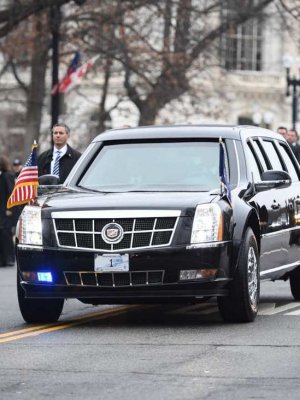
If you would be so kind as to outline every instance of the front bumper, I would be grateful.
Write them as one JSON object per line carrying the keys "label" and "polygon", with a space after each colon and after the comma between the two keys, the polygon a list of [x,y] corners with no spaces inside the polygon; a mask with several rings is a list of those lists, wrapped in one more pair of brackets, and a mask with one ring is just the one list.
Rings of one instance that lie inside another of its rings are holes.
{"label": "front bumper", "polygon": [[[18,269],[21,276],[21,284],[25,291],[25,296],[31,298],[69,298],[90,299],[91,303],[104,304],[183,301],[209,296],[223,296],[227,294],[226,285],[231,279],[232,274],[230,270],[230,256],[231,242],[223,243],[218,246],[199,248],[174,247],[170,248],[145,250],[129,252],[129,270],[127,277],[123,272],[105,273],[95,273],[94,262],[96,253],[88,251],[17,245],[17,259]],[[179,281],[180,271],[192,269],[218,269],[215,278],[203,278],[185,281]],[[53,283],[41,283],[24,279],[24,272],[37,272],[40,271],[52,271]],[[136,277],[147,276],[144,281],[136,281]],[[161,273],[161,279],[151,279]],[[103,277],[106,283],[102,284]],[[123,279],[119,279],[123,273]]]}

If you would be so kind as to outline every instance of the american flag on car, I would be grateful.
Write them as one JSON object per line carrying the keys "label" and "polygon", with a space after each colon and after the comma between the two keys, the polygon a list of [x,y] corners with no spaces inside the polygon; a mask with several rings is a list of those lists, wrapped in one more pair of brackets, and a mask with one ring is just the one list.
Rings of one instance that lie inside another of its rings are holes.
{"label": "american flag on car", "polygon": [[37,155],[37,146],[36,141],[32,147],[32,151],[17,179],[13,190],[7,202],[7,208],[10,208],[19,205],[28,203],[31,200],[36,198],[37,194],[38,178]]}

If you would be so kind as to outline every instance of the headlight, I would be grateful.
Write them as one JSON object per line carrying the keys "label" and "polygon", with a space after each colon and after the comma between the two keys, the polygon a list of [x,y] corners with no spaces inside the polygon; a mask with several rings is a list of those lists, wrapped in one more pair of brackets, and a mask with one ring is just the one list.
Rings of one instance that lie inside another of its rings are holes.
{"label": "headlight", "polygon": [[41,212],[41,208],[36,206],[26,206],[23,211],[19,219],[18,228],[18,235],[19,243],[37,245],[42,245],[42,233]]}
{"label": "headlight", "polygon": [[203,205],[198,205],[196,209],[193,224],[191,238],[191,243],[198,243],[207,242],[218,241],[222,240],[223,234],[223,225],[222,212],[220,208],[217,204],[205,204]]}

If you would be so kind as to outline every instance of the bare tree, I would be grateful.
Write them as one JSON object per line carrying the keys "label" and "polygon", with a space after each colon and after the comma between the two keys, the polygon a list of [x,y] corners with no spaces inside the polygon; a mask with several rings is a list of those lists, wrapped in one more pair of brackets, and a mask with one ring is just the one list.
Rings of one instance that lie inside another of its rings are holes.
{"label": "bare tree", "polygon": [[[275,4],[282,13],[289,13],[298,18],[296,2],[299,6],[300,0],[294,0],[291,7],[290,2],[283,0],[207,0],[203,1],[185,0],[73,0],[30,0],[18,1],[12,0],[10,7],[0,12],[0,37],[17,33],[29,16],[38,13],[48,13],[49,7],[66,5],[62,23],[61,54],[71,53],[76,46],[88,55],[101,54],[97,69],[103,78],[99,100],[99,113],[98,118],[100,131],[104,129],[113,109],[122,105],[123,100],[128,99],[140,113],[139,124],[152,124],[160,111],[186,93],[192,93],[196,101],[197,93],[191,86],[191,76],[198,75],[220,62],[219,46],[222,35],[252,18],[262,15],[270,4]],[[25,64],[18,54],[12,54],[0,74],[5,71],[8,65],[12,66],[16,79],[26,94],[27,103],[26,130],[26,147],[38,134],[45,91],[45,76],[48,58],[49,34],[49,24],[43,20],[41,25],[38,21],[32,22],[32,32],[40,32],[31,38],[30,55]],[[30,69],[31,81],[23,82],[18,70],[20,66]],[[118,93],[114,92],[117,99],[114,104],[108,104],[107,100],[111,95],[117,79],[118,85]],[[227,8],[233,11],[222,19],[222,11]],[[83,7],[73,7],[74,3],[83,4]]]}
{"label": "bare tree", "polygon": [[[220,44],[222,35],[253,18],[262,16],[269,5],[274,4],[282,10],[295,15],[297,10],[295,3],[300,4],[299,0],[293,1],[293,7],[289,9],[284,0],[263,0],[259,1],[247,0],[208,0],[204,1],[180,0],[141,1],[136,8],[128,8],[128,2],[115,0],[113,1],[98,1],[98,7],[89,8],[90,4],[86,3],[84,9],[78,17],[77,26],[88,51],[101,54],[105,60],[111,59],[110,75],[113,76],[113,70],[123,71],[117,73],[119,80],[123,78],[123,85],[124,93],[137,108],[140,114],[139,123],[145,125],[154,123],[159,111],[175,99],[190,91],[190,77],[194,69],[198,68],[199,75],[220,60]],[[224,8],[232,11],[226,14],[226,18],[222,18]],[[99,115],[103,115],[103,104]]]}
{"label": "bare tree", "polygon": [[10,4],[6,9],[0,10],[0,37],[4,37],[10,32],[17,27],[19,23],[27,19],[31,16],[39,13],[53,6],[61,6],[68,3],[72,1],[79,5],[83,4],[87,0],[25,0],[21,1],[17,0],[12,0]]}
{"label": "bare tree", "polygon": [[[9,61],[9,65],[23,95],[25,110],[25,125],[24,148],[24,155],[29,152],[34,139],[38,140],[45,95],[45,79],[47,68],[49,47],[50,41],[48,16],[45,12],[31,17],[25,21],[13,32],[7,36],[1,47],[3,53]],[[23,98],[19,95],[19,99]]]}

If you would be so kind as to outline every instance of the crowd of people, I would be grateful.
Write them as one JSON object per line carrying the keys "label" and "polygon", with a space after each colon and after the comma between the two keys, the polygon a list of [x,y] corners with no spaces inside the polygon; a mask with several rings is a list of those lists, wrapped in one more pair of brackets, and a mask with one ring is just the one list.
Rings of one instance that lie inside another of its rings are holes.
{"label": "crowd of people", "polygon": [[[7,202],[13,190],[16,180],[24,165],[20,159],[16,159],[11,163],[5,155],[1,155],[0,158],[0,266],[13,266],[15,262],[15,255],[13,238],[15,233],[16,225],[23,206],[17,206],[7,209]],[[61,123],[53,125],[52,132],[52,136],[53,144],[52,148],[40,154],[37,161],[38,169],[38,175],[52,174],[57,176],[60,183],[64,182],[69,173],[81,155],[78,151],[74,149],[67,143],[70,136],[70,128],[65,124]]]}
{"label": "crowd of people", "polygon": [[300,145],[298,141],[299,139],[298,133],[295,129],[291,129],[289,130],[285,127],[283,126],[281,126],[277,128],[277,133],[281,134],[287,141],[289,144],[298,162],[299,164],[300,162]]}
{"label": "crowd of people", "polygon": [[[18,218],[22,210],[22,206],[17,206],[7,210],[7,201],[13,189],[17,178],[23,167],[23,163],[20,159],[16,159],[11,163],[4,154],[0,158],[0,266],[13,266],[15,262],[15,256],[13,239]],[[53,146],[48,150],[40,154],[38,158],[38,175],[52,174],[58,176],[60,183],[64,182],[67,176],[81,155],[78,151],[74,149],[67,143],[70,136],[70,129],[66,124],[60,123],[53,126],[52,131]],[[277,132],[283,136],[287,141],[300,164],[300,144],[298,143],[299,137],[297,132],[294,128],[289,130],[283,126],[277,127]]]}

